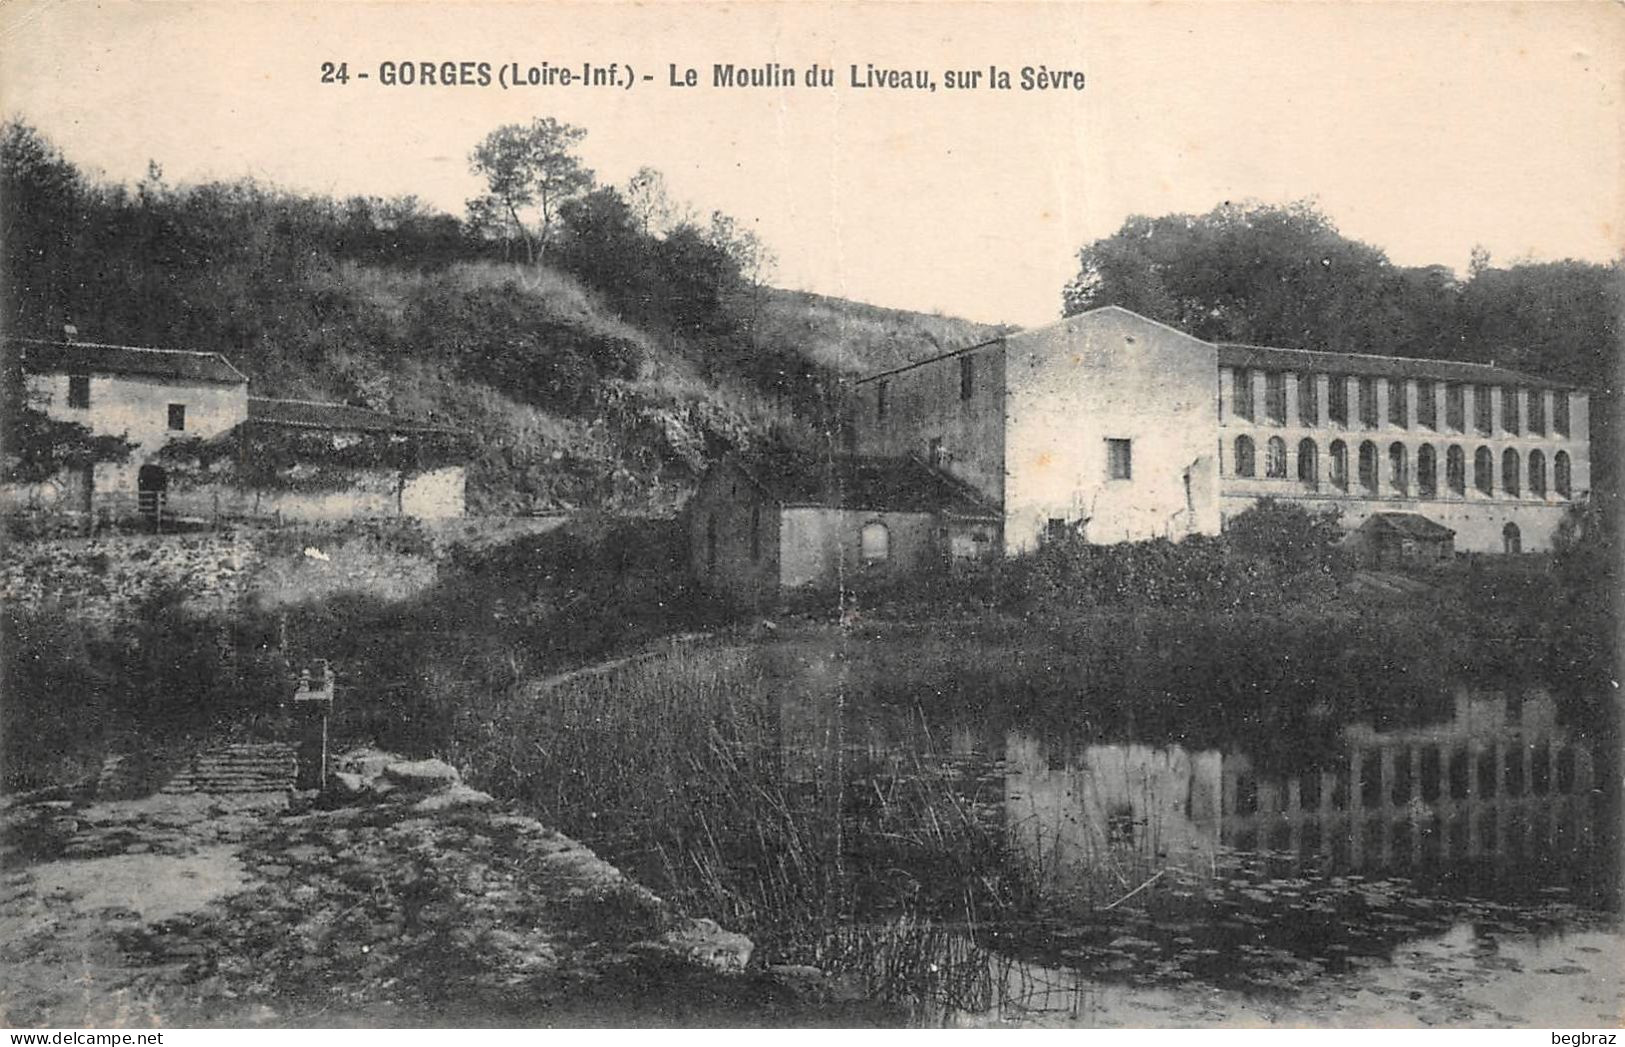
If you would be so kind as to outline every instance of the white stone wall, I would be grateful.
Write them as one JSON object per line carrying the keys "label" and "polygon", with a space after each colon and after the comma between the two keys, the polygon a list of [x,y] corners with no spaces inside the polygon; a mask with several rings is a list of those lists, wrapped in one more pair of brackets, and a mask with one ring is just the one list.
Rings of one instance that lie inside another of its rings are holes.
{"label": "white stone wall", "polygon": [[[1219,531],[1219,514],[1215,456],[1217,350],[1213,345],[1113,306],[1082,314],[1048,327],[1013,335],[1006,338],[1005,549],[1010,554],[1034,547],[1050,520],[1085,521],[1084,536],[1098,544]],[[1130,440],[1131,476],[1126,481],[1108,476],[1108,439]]]}
{"label": "white stone wall", "polygon": [[[786,508],[782,515],[778,553],[781,584],[786,590],[806,585],[825,586],[844,580],[855,586],[865,579],[909,575],[941,562],[947,552],[939,538],[936,517],[928,513],[880,512],[819,507]],[[889,553],[884,562],[866,563],[862,555],[861,536],[864,526],[871,523],[881,523],[887,528]]]}
{"label": "white stone wall", "polygon": [[[1360,424],[1356,380],[1342,375],[1317,375],[1316,410],[1303,417],[1297,406],[1298,373],[1287,372],[1288,410],[1281,424],[1268,419],[1264,406],[1265,371],[1251,371],[1255,417],[1240,417],[1234,407],[1235,373],[1227,366],[1219,370],[1220,419],[1218,445],[1223,514],[1229,519],[1265,496],[1293,502],[1312,510],[1337,509],[1345,526],[1353,529],[1376,511],[1414,512],[1456,530],[1457,552],[1502,552],[1506,524],[1518,526],[1522,551],[1547,551],[1568,505],[1590,493],[1588,404],[1585,393],[1519,389],[1511,402],[1517,417],[1504,411],[1499,386],[1491,386],[1491,431],[1479,432],[1474,423],[1477,386],[1464,387],[1465,418],[1459,431],[1448,424],[1445,381],[1432,383],[1435,408],[1430,426],[1417,406],[1425,384],[1412,379],[1377,379],[1378,421],[1374,427]],[[1333,422],[1328,411],[1328,391],[1332,382],[1347,382],[1350,413],[1346,423]],[[1484,494],[1475,485],[1475,458],[1480,448],[1489,450],[1493,464],[1492,493]],[[1375,485],[1368,489],[1360,483],[1360,447],[1368,441],[1376,450]],[[1450,447],[1462,449],[1465,491],[1458,493],[1450,488],[1447,466]],[[1554,432],[1552,403],[1560,395],[1569,397],[1571,422],[1567,436]],[[1285,444],[1285,476],[1267,476],[1268,446],[1273,437]],[[1253,442],[1253,476],[1237,475],[1237,438],[1243,435]],[[1529,396],[1545,397],[1544,433],[1529,433]],[[1518,456],[1517,493],[1509,493],[1504,482],[1503,459],[1509,449]],[[1532,492],[1530,456],[1538,450],[1544,460],[1545,494]],[[1435,462],[1433,491],[1425,495],[1421,483],[1422,449],[1431,449]],[[1570,494],[1563,497],[1556,488],[1556,462],[1560,452],[1569,460]],[[1347,457],[1346,484],[1335,484],[1332,471],[1334,446],[1341,442]],[[1305,439],[1314,446],[1313,479],[1299,479]],[[1393,469],[1395,444],[1403,449],[1404,474]],[[1387,410],[1401,395],[1406,409],[1396,416]]]}
{"label": "white stone wall", "polygon": [[406,476],[401,489],[399,510],[401,515],[426,520],[450,519],[463,516],[465,509],[466,469],[462,466],[450,466]]}
{"label": "white stone wall", "polygon": [[[247,420],[247,383],[187,383],[152,377],[91,375],[89,379],[90,399],[88,408],[69,407],[69,376],[65,374],[35,374],[27,376],[30,392],[40,397],[44,411],[52,418],[86,425],[97,435],[122,435],[139,445],[125,471],[111,470],[97,479],[114,485],[128,471],[130,490],[134,490],[134,470],[173,439],[214,437]],[[168,429],[168,407],[172,404],[185,404],[185,430],[175,431]]]}

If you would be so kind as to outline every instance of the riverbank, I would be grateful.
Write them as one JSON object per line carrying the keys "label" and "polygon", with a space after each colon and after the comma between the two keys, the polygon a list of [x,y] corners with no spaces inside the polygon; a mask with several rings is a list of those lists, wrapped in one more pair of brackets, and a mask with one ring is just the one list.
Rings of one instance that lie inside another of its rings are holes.
{"label": "riverbank", "polygon": [[752,943],[706,920],[690,920],[576,841],[440,774],[415,783],[400,775],[326,810],[287,794],[155,796],[123,801],[36,800],[6,809],[0,957],[9,974],[0,1001],[0,1024],[15,1027],[745,1026],[895,1024],[896,1016],[805,970],[746,969]]}

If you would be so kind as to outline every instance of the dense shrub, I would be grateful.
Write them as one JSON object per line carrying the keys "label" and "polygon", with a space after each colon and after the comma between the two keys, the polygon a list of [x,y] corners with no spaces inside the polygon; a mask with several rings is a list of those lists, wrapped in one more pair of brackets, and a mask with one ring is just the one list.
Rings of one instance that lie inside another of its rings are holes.
{"label": "dense shrub", "polygon": [[4,617],[3,678],[5,682],[4,788],[14,790],[69,783],[94,774],[106,754],[149,752],[187,744],[191,739],[222,734],[254,738],[277,736],[292,677],[271,642],[273,623],[258,617],[199,615],[183,610],[175,593],[158,593],[123,626],[91,625],[64,611],[8,609]]}

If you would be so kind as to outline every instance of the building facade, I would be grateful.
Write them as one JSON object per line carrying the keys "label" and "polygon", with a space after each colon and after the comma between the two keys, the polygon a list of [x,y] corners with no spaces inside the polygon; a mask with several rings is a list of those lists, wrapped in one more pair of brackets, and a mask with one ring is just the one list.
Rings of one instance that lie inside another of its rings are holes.
{"label": "building facade", "polygon": [[1351,530],[1376,513],[1410,512],[1454,531],[1454,549],[1473,553],[1548,550],[1567,505],[1589,492],[1589,401],[1583,390],[1488,365],[1210,343],[1118,307],[1107,307],[862,378],[856,383],[850,420],[857,455],[916,455],[970,486],[1002,511],[1005,554],[1031,549],[1053,528],[1074,528],[1096,543],[1218,533],[1226,520],[1266,496],[1338,513]]}
{"label": "building facade", "polygon": [[998,512],[964,485],[914,459],[830,457],[783,454],[728,457],[706,473],[688,507],[690,559],[696,578],[708,587],[747,605],[767,604],[792,590],[835,585],[856,589],[867,582],[884,583],[952,562],[990,558],[998,550]]}
{"label": "building facade", "polygon": [[292,486],[261,490],[178,475],[163,452],[181,441],[211,442],[241,434],[246,454],[253,454],[256,438],[282,431],[302,431],[335,448],[366,438],[408,441],[431,435],[450,436],[455,431],[342,404],[250,397],[248,378],[222,354],[90,343],[14,340],[30,402],[52,419],[82,425],[96,436],[123,436],[134,448],[128,460],[69,470],[40,483],[0,485],[0,508],[9,513],[51,513],[84,517],[88,520],[214,518],[224,515],[311,519],[406,515],[429,519],[463,515],[464,466],[439,464],[431,468],[356,470],[352,484],[315,494]]}

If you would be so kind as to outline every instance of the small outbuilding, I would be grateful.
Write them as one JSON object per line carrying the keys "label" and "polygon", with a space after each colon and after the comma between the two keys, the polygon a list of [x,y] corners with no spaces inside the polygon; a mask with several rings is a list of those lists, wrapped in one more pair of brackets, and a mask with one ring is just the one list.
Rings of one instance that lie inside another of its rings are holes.
{"label": "small outbuilding", "polygon": [[713,467],[702,480],[689,506],[691,560],[696,578],[710,588],[747,603],[769,603],[794,589],[832,587],[859,581],[893,580],[959,562],[993,558],[1000,548],[1001,514],[967,485],[915,458],[874,458],[779,453],[730,456]]}
{"label": "small outbuilding", "polygon": [[1455,530],[1419,514],[1402,512],[1379,512],[1371,515],[1356,529],[1350,540],[1362,562],[1375,568],[1392,568],[1448,561],[1454,557]]}

